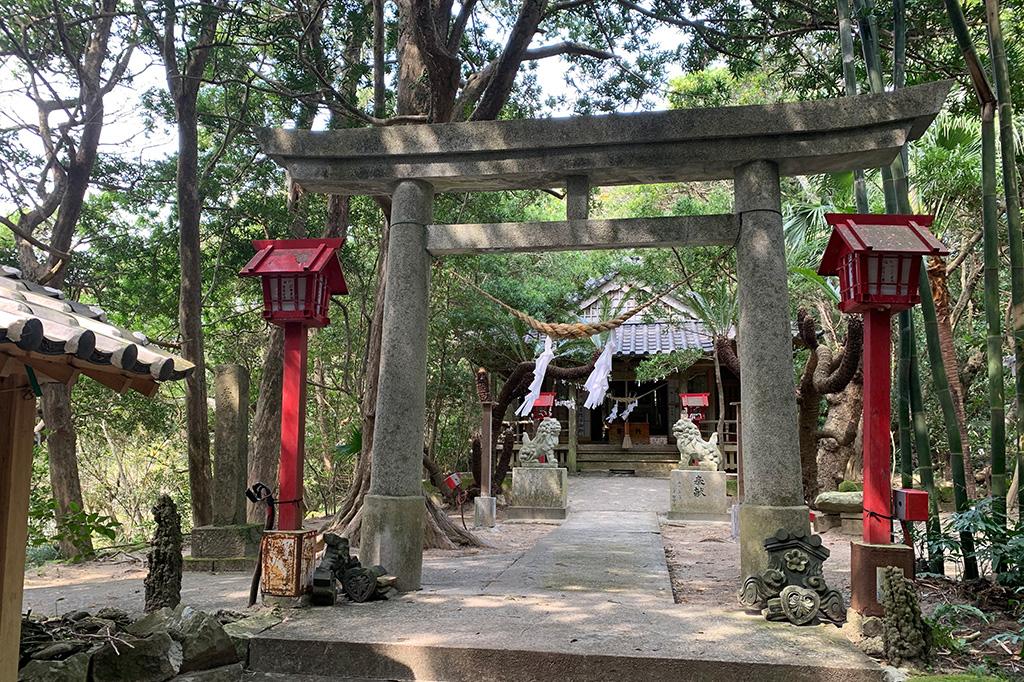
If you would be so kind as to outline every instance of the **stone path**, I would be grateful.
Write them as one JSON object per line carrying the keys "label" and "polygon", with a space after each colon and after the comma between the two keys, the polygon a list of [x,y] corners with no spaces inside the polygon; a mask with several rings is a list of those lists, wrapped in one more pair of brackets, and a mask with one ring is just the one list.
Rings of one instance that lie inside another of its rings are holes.
{"label": "stone path", "polygon": [[[484,551],[476,554],[432,553],[424,561],[424,590],[382,602],[297,611],[254,641],[250,656],[251,679],[308,682],[342,679],[478,681],[488,679],[516,682],[532,680],[725,680],[738,679],[872,681],[882,679],[879,667],[859,652],[832,626],[797,628],[764,622],[759,616],[742,613],[731,600],[713,608],[674,603],[657,516],[668,509],[668,485],[665,479],[584,477],[571,477],[569,518],[524,550]],[[141,580],[133,579],[27,590],[26,605],[52,612],[54,597],[64,595],[59,610],[140,601]],[[243,608],[248,586],[248,576],[186,574],[184,599],[207,608]],[[506,524],[486,534],[496,540],[508,529]]]}
{"label": "stone path", "polygon": [[574,682],[641,680],[829,680],[855,682],[882,680],[880,668],[851,645],[834,626],[798,628],[765,622],[760,616],[743,613],[731,600],[713,609],[674,604],[657,515],[668,508],[668,483],[663,479],[571,477],[569,518],[525,552],[425,560],[424,589],[380,604],[342,605],[332,612],[303,611],[255,639],[249,661],[256,680],[323,681],[324,670],[359,679],[529,682],[535,680]]}

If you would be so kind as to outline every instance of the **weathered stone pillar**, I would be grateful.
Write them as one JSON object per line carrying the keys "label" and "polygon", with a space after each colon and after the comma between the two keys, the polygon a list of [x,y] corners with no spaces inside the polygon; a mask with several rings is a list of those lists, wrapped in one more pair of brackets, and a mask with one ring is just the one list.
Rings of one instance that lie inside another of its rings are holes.
{"label": "weathered stone pillar", "polygon": [[740,235],[736,245],[737,257],[739,313],[738,350],[741,368],[741,421],[743,452],[744,503],[740,511],[741,578],[756,573],[768,565],[762,542],[781,528],[796,534],[809,533],[809,514],[803,500],[789,307],[778,167],[772,161],[754,161],[735,169],[734,209],[740,221]]}
{"label": "weathered stone pillar", "polygon": [[245,490],[247,486],[249,417],[248,408],[250,375],[246,368],[236,364],[227,364],[216,367],[214,388],[215,410],[213,505],[213,521],[212,525],[193,528],[191,539],[191,553],[184,561],[185,570],[206,572],[249,571],[255,566],[263,524],[247,524]]}
{"label": "weathered stone pillar", "polygon": [[249,421],[248,408],[250,375],[246,368],[236,364],[219,365],[215,371],[215,413],[213,525],[218,526],[245,524],[246,518],[245,494],[248,464],[248,433]]}
{"label": "weathered stone pillar", "polygon": [[392,209],[386,279],[380,368],[371,464],[371,486],[364,500],[359,557],[364,565],[382,565],[398,579],[396,587],[403,591],[417,590],[421,585],[424,506],[421,481],[425,402],[430,257],[426,250],[426,226],[432,219],[433,187],[424,181],[408,180],[399,182],[392,195]]}

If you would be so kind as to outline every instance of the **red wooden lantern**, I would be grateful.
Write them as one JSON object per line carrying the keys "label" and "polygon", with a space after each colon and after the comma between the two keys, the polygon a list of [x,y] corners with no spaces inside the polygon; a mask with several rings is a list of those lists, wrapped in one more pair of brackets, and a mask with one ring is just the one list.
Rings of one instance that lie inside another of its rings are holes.
{"label": "red wooden lantern", "polygon": [[679,393],[681,410],[684,415],[698,426],[706,416],[706,412],[709,405],[709,393]]}
{"label": "red wooden lantern", "polygon": [[539,420],[551,416],[553,409],[555,397],[555,392],[541,392],[532,407],[531,416],[534,420]]}
{"label": "red wooden lantern", "polygon": [[256,240],[252,243],[258,252],[239,273],[241,277],[262,277],[264,305],[263,317],[274,324],[299,323],[307,327],[322,327],[329,324],[328,311],[330,296],[349,293],[335,252],[342,246],[342,239],[296,239],[292,240]]}
{"label": "red wooden lantern", "polygon": [[348,293],[336,252],[342,245],[342,239],[297,239],[292,240],[257,240],[252,243],[258,252],[241,271],[239,277],[262,277],[265,319],[284,328],[285,336],[282,400],[278,530],[295,531],[302,529],[303,511],[302,507],[303,489],[305,408],[306,400],[307,327],[323,327],[329,324],[328,309],[331,295]]}
{"label": "red wooden lantern", "polygon": [[871,544],[890,544],[892,532],[892,503],[890,450],[891,328],[891,313],[905,310],[920,302],[921,256],[947,254],[949,250],[928,231],[934,217],[922,215],[871,215],[825,214],[833,230],[818,271],[821,276],[838,275],[840,282],[840,310],[864,314],[863,358],[864,391],[863,414],[864,527],[863,540]]}
{"label": "red wooden lantern", "polygon": [[907,309],[920,302],[918,283],[921,256],[945,255],[949,250],[928,231],[934,216],[920,215],[882,215],[826,214],[825,218],[833,230],[818,271],[820,275],[838,275],[840,283],[840,308],[844,313],[864,312],[870,309],[884,309],[894,313]]}

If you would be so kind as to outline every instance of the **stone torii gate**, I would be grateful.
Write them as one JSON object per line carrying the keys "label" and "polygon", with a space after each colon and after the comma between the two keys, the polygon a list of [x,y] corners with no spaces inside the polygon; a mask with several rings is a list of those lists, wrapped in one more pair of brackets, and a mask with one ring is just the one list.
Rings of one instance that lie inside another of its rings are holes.
{"label": "stone torii gate", "polygon": [[[779,177],[881,167],[890,163],[906,143],[920,137],[941,109],[951,84],[944,81],[883,94],[809,102],[552,119],[475,122],[316,132],[278,129],[261,131],[261,145],[305,191],[346,195],[392,195],[392,208],[371,487],[364,501],[361,555],[364,564],[383,564],[397,578],[400,590],[417,590],[421,583],[423,519],[421,456],[424,424],[430,257],[454,254],[712,245],[736,246],[739,310],[738,353],[741,364],[741,408],[745,501],[740,510],[741,577],[755,574],[767,565],[762,541],[781,527],[799,535],[809,531],[808,509],[803,502]],[[586,213],[590,186],[714,180],[734,180],[734,214],[721,215],[593,220]],[[550,188],[567,187],[567,220],[550,222],[440,225],[431,224],[434,193]]]}

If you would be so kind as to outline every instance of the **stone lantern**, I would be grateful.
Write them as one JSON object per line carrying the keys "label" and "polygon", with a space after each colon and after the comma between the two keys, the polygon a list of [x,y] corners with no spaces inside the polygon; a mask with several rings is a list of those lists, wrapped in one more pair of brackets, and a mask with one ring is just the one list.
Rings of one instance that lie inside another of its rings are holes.
{"label": "stone lantern", "polygon": [[261,277],[264,305],[263,318],[284,328],[285,336],[282,407],[278,529],[292,531],[302,529],[303,472],[307,350],[307,328],[329,325],[328,311],[330,296],[348,293],[337,255],[343,239],[294,239],[290,240],[254,240],[256,254],[238,274],[242,277]]}
{"label": "stone lantern", "polygon": [[834,228],[817,273],[824,276],[838,275],[840,284],[840,310],[847,313],[862,313],[864,320],[863,362],[864,390],[863,413],[863,460],[864,482],[863,515],[863,543],[853,543],[851,556],[853,581],[853,609],[873,615],[878,606],[875,597],[875,566],[898,565],[913,573],[913,549],[891,547],[893,495],[891,481],[890,436],[891,410],[890,400],[891,314],[910,308],[920,302],[919,281],[922,256],[946,255],[949,250],[928,231],[934,217],[921,215],[826,214],[826,221]]}

